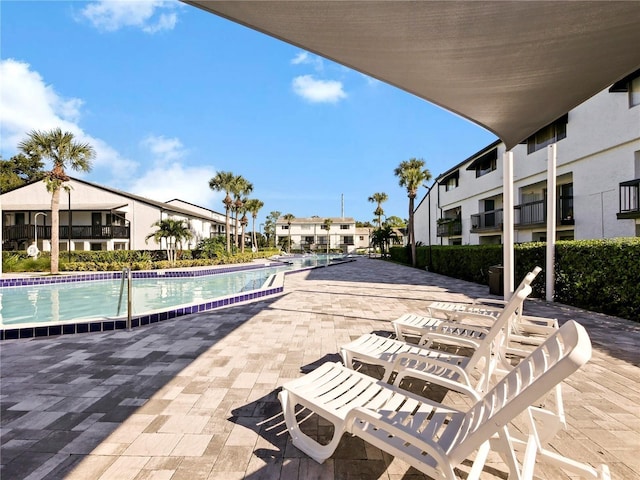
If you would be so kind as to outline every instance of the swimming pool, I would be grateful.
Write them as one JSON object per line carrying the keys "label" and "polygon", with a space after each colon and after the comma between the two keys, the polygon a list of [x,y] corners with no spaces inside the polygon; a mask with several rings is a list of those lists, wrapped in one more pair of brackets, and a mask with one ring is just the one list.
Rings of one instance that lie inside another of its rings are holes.
{"label": "swimming pool", "polygon": [[[0,339],[19,338],[117,329],[127,327],[127,289],[121,278],[121,271],[101,274],[58,277],[43,277],[20,281],[28,284],[3,281],[4,287],[0,288]],[[183,271],[164,271],[132,272],[132,327],[143,325],[187,314],[209,310],[283,292],[283,273],[330,264],[336,257],[316,256],[287,258],[287,263],[273,263],[269,265],[250,265]],[[16,288],[6,288],[7,284]],[[120,296],[123,285],[122,301]]]}

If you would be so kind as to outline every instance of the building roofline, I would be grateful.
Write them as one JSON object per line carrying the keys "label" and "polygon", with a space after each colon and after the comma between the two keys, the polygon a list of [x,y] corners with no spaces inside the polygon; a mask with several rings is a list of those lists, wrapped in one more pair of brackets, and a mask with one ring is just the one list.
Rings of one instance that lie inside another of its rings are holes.
{"label": "building roofline", "polygon": [[452,167],[443,173],[442,173],[436,177],[435,181],[440,184],[439,180],[449,175],[455,171],[461,168],[468,162],[472,161],[478,157],[483,155],[489,151],[497,147],[501,144],[503,144],[502,140],[498,139],[497,140],[488,145]]}
{"label": "building roofline", "polygon": [[[211,218],[198,214],[192,211],[171,205],[167,203],[154,200],[117,189],[74,177],[69,177],[70,180],[80,183],[108,192],[118,195],[152,206],[156,207],[164,211],[177,213],[182,215],[186,215],[190,217],[208,220],[212,220]],[[9,193],[42,181],[42,179],[32,181],[3,193]],[[219,213],[204,207],[196,206],[215,213]]]}

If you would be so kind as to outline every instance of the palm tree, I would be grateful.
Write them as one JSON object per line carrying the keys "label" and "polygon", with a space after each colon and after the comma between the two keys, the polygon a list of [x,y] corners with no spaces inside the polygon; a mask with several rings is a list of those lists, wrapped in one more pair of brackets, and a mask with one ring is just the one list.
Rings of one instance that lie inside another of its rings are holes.
{"label": "palm tree", "polygon": [[228,171],[220,171],[209,181],[209,185],[212,190],[219,191],[223,191],[227,194],[223,200],[223,204],[225,205],[226,221],[225,225],[226,237],[226,249],[227,253],[231,253],[230,228],[230,211],[233,201],[230,195],[233,183],[235,177],[233,173]]}
{"label": "palm tree", "polygon": [[64,185],[69,179],[64,168],[70,168],[75,171],[89,172],[91,168],[91,161],[95,156],[95,151],[89,143],[78,143],[74,141],[74,135],[70,132],[64,132],[59,128],[48,131],[38,131],[34,130],[29,133],[27,139],[18,144],[18,148],[29,158],[48,159],[53,163],[51,171],[45,172],[44,179],[47,191],[51,193],[51,274],[57,274],[59,269],[59,200],[61,188],[69,188]]}
{"label": "palm tree", "polygon": [[264,228],[265,226],[265,233],[270,240],[270,236],[273,235],[274,242],[273,243],[274,249],[276,246],[276,227],[277,221],[281,215],[281,211],[273,211],[267,216]]}
{"label": "palm tree", "polygon": [[283,216],[283,219],[287,222],[288,228],[288,252],[286,253],[290,253],[291,249],[291,228],[292,220],[296,218],[293,214],[289,213],[288,213]]}
{"label": "palm tree", "polygon": [[239,209],[238,213],[243,215],[240,219],[240,224],[241,230],[239,239],[241,239],[240,243],[241,253],[244,253],[245,243],[245,239],[244,235],[245,233],[245,229],[248,224],[248,220],[246,215],[247,211],[246,204],[247,199],[246,198],[242,200],[242,205]]}
{"label": "palm tree", "polygon": [[381,216],[384,215],[384,211],[381,206],[381,204],[388,200],[388,196],[385,192],[374,193],[374,194],[368,198],[368,201],[377,204],[376,210],[374,211],[374,215],[376,215],[378,220],[378,227],[380,228],[382,227]]}
{"label": "palm tree", "polygon": [[323,226],[327,231],[327,254],[329,254],[330,242],[330,229],[333,222],[334,221],[330,218],[325,218],[323,222]]}
{"label": "palm tree", "polygon": [[179,244],[182,250],[182,241],[190,239],[193,235],[188,226],[184,220],[176,220],[169,218],[156,221],[151,225],[158,228],[155,232],[146,236],[145,241],[148,241],[149,238],[153,238],[160,245],[163,238],[166,242],[167,259],[171,264],[175,264],[176,258],[176,246]]}
{"label": "palm tree", "polygon": [[414,227],[414,201],[417,194],[418,188],[426,182],[431,179],[431,175],[428,169],[425,168],[425,161],[421,159],[412,158],[406,161],[402,161],[393,173],[399,178],[399,185],[406,188],[409,199],[409,215],[408,230],[409,240],[411,247],[411,258],[412,266],[416,267],[416,251]]}
{"label": "palm tree", "polygon": [[[231,186],[231,191],[234,195],[235,199],[233,206],[235,211],[235,220],[236,248],[240,248],[241,243],[240,238],[237,234],[237,228],[239,224],[238,217],[239,212],[243,206],[246,199],[244,197],[253,191],[253,184],[248,181],[247,179],[240,175],[234,177]],[[244,237],[242,240],[242,244],[244,244]]]}
{"label": "palm tree", "polygon": [[251,199],[244,203],[248,213],[251,213],[252,218],[253,222],[252,229],[252,247],[256,247],[257,244],[256,239],[256,234],[255,225],[259,210],[264,206],[264,202],[260,200],[256,199]]}
{"label": "palm tree", "polygon": [[386,250],[392,239],[396,239],[397,236],[393,229],[390,225],[386,224],[382,227],[378,228],[374,230],[372,234],[371,243],[374,247],[379,245],[381,252],[381,256],[384,257],[386,256]]}

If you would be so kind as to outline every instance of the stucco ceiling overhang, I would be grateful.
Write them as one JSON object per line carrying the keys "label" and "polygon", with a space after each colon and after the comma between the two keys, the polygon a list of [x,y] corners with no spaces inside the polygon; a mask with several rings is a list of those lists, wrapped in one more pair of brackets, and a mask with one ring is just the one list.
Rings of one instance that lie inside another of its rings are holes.
{"label": "stucco ceiling overhang", "polygon": [[592,96],[640,67],[640,1],[269,1],[234,1],[182,0],[187,3],[320,55],[402,89],[479,124],[497,135],[509,149]]}

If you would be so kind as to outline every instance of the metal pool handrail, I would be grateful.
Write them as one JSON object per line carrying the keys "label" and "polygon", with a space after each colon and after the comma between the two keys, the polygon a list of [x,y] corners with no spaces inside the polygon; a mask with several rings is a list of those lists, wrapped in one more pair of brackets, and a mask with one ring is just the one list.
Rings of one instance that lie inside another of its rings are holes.
{"label": "metal pool handrail", "polygon": [[132,326],[132,279],[131,268],[124,268],[122,272],[120,289],[117,313],[119,317],[121,308],[123,292],[124,288],[125,276],[127,281],[127,329],[131,330]]}

